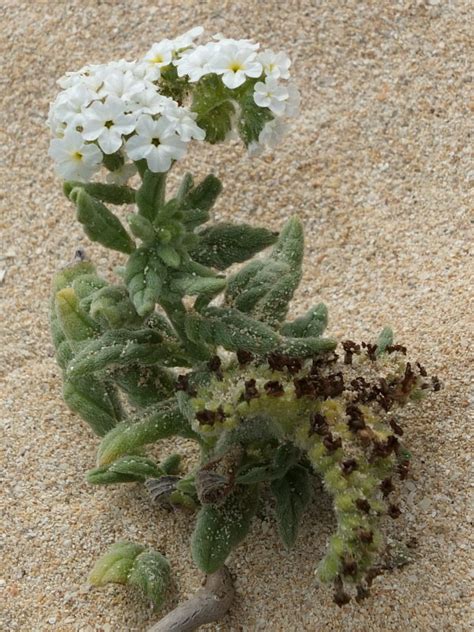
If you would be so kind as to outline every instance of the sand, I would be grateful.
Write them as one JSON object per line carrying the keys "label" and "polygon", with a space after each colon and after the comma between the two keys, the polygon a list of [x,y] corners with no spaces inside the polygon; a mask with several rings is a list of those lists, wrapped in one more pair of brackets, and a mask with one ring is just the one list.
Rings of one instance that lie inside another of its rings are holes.
{"label": "sand", "polygon": [[[123,586],[89,590],[85,579],[96,557],[113,541],[130,538],[156,547],[169,557],[175,578],[166,609],[199,587],[201,576],[191,564],[188,544],[193,522],[189,516],[153,508],[141,486],[95,488],[84,483],[84,472],[94,464],[97,439],[62,403],[60,378],[48,332],[47,303],[51,276],[82,245],[105,273],[120,259],[86,242],[47,156],[49,137],[44,121],[57,77],[86,63],[141,55],[154,40],[180,33],[197,24],[238,37],[252,37],[266,46],[289,51],[294,61],[293,71],[303,95],[303,113],[278,151],[250,161],[240,146],[224,146],[193,153],[182,166],[201,176],[211,169],[222,178],[225,188],[215,216],[277,227],[296,212],[308,227],[304,280],[294,305],[294,313],[324,299],[330,309],[330,333],[340,337],[375,337],[384,324],[392,325],[398,336],[443,382],[445,389],[405,415],[406,442],[414,454],[412,475],[401,487],[402,518],[387,527],[392,542],[412,542],[412,563],[376,579],[370,598],[361,605],[334,606],[329,590],[319,587],[313,573],[334,523],[327,500],[317,495],[308,511],[296,548],[289,554],[280,545],[273,521],[265,514],[254,521],[251,535],[229,561],[236,578],[237,599],[225,621],[206,630],[237,631],[463,631],[469,628],[469,435],[472,424],[469,355],[472,350],[472,211],[469,187],[474,171],[469,151],[473,104],[469,70],[472,6],[471,2],[434,0],[375,1],[201,2],[15,1],[0,2],[2,23],[1,196],[3,234],[0,255],[2,318],[1,360],[4,481],[2,488],[4,539],[1,586],[4,600],[0,629],[7,631],[141,631],[158,618],[147,603]],[[179,441],[179,450],[191,456],[191,446]]]}

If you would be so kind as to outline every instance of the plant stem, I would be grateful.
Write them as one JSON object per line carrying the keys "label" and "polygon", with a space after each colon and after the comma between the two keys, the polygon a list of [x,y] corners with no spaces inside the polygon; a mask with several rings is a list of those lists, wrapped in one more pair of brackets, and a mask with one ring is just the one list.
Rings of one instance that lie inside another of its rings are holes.
{"label": "plant stem", "polygon": [[179,605],[156,624],[150,628],[147,632],[190,632],[205,624],[221,619],[227,612],[234,598],[235,592],[229,569],[225,565],[216,572],[207,576],[203,587],[198,590],[192,597]]}

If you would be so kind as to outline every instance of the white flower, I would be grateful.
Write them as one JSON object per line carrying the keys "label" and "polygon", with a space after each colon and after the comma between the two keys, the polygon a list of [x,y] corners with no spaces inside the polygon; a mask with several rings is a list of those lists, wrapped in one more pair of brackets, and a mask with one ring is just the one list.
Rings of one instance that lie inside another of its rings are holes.
{"label": "white flower", "polygon": [[171,62],[172,58],[173,50],[169,40],[165,40],[154,44],[142,59],[148,64],[149,70],[149,78],[153,77],[153,80],[158,80],[161,75],[161,68],[168,66]]}
{"label": "white flower", "polygon": [[84,118],[82,135],[84,139],[89,141],[96,140],[105,154],[111,154],[117,151],[122,145],[122,135],[131,133],[135,129],[136,117],[132,114],[124,114],[124,105],[123,101],[113,96],[109,96],[104,103],[97,101],[93,102],[89,107],[83,110]]}
{"label": "white flower", "polygon": [[156,87],[151,88],[147,88],[134,96],[130,103],[130,108],[136,115],[141,114],[148,114],[155,115],[164,111],[164,110],[170,103],[175,104],[175,103],[172,99],[161,94],[156,91]]}
{"label": "white flower", "polygon": [[99,92],[100,97],[114,96],[125,101],[131,100],[136,94],[144,90],[145,86],[144,82],[140,80],[129,70],[123,72],[122,70],[116,69],[106,75],[102,86]]}
{"label": "white flower", "polygon": [[246,48],[252,50],[258,50],[261,44],[255,43],[251,40],[247,39],[243,39],[237,40],[229,38],[225,38],[224,34],[218,33],[213,36],[213,39],[217,41],[221,45],[227,45],[231,44],[236,46],[239,48]]}
{"label": "white flower", "polygon": [[262,64],[264,71],[267,76],[276,79],[282,78],[283,79],[288,79],[290,75],[289,72],[289,68],[291,64],[291,60],[289,58],[283,51],[276,54],[271,50],[269,49],[258,54],[257,60]]}
{"label": "white flower", "polygon": [[259,143],[267,145],[271,148],[275,148],[280,142],[282,137],[286,132],[288,128],[287,124],[286,124],[279,119],[274,119],[274,120],[267,122],[262,130],[259,135]]}
{"label": "white flower", "polygon": [[59,175],[65,179],[72,179],[82,181],[88,181],[99,168],[102,161],[102,154],[98,147],[94,144],[86,143],[80,133],[73,129],[67,129],[63,137],[54,139],[50,142],[49,155],[56,163],[56,170]]}
{"label": "white flower", "polygon": [[209,71],[222,75],[223,84],[231,89],[236,88],[244,83],[247,77],[259,77],[262,73],[262,65],[256,59],[257,53],[249,47],[242,48],[233,43],[219,46],[209,63]]}
{"label": "white flower", "polygon": [[83,84],[79,83],[64,91],[59,95],[54,105],[54,112],[52,113],[54,120],[70,127],[74,128],[82,124],[83,119],[82,108],[88,106],[93,100],[97,98],[97,94]]}
{"label": "white flower", "polygon": [[129,139],[126,143],[125,148],[130,158],[135,161],[142,159],[146,159],[148,167],[152,172],[165,172],[169,169],[173,160],[182,158],[186,152],[186,143],[180,139],[167,119],[163,116],[156,122],[150,115],[143,115],[138,121],[136,125],[136,134]]}
{"label": "white flower", "polygon": [[208,66],[211,58],[215,52],[216,47],[215,43],[210,43],[210,45],[200,46],[194,49],[184,53],[181,57],[175,60],[174,63],[177,67],[177,73],[179,77],[188,76],[191,82],[198,81],[201,77],[210,72]]}
{"label": "white flower", "polygon": [[301,96],[297,88],[294,84],[288,84],[288,90],[289,96],[286,102],[286,106],[285,113],[286,116],[295,117],[299,114],[300,108]]}
{"label": "white flower", "polygon": [[286,87],[279,85],[275,79],[268,77],[265,82],[256,82],[254,89],[254,102],[260,107],[265,107],[270,109],[275,115],[280,116],[285,112],[285,101],[289,98],[289,93]]}
{"label": "white flower", "polygon": [[194,40],[198,37],[204,32],[204,28],[200,25],[189,30],[182,35],[172,40],[168,40],[172,48],[173,52],[183,49],[187,48],[193,44]]}
{"label": "white flower", "polygon": [[106,178],[106,182],[118,185],[125,185],[128,181],[137,171],[136,167],[133,163],[123,164],[123,165],[117,169],[107,174]]}
{"label": "white flower", "polygon": [[197,114],[188,110],[187,108],[179,107],[173,102],[170,103],[164,111],[164,115],[176,132],[177,132],[182,141],[189,142],[192,138],[203,141],[206,135],[206,131],[200,128],[195,121]]}

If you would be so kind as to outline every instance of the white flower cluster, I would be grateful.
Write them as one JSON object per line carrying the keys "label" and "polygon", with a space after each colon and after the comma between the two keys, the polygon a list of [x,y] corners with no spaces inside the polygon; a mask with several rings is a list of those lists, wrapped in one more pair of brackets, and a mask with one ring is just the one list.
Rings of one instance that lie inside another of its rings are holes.
{"label": "white flower cluster", "polygon": [[258,52],[259,45],[247,40],[232,40],[216,36],[209,44],[197,46],[193,42],[204,30],[198,26],[178,38],[164,40],[153,45],[144,57],[137,61],[120,60],[106,64],[85,66],[77,72],[68,73],[57,82],[63,89],[51,106],[48,120],[53,136],[48,154],[55,160],[57,173],[64,178],[88,181],[99,170],[106,155],[119,154],[123,160],[123,165],[108,176],[109,181],[124,182],[135,172],[134,161],[145,160],[149,169],[154,172],[166,172],[174,161],[183,158],[192,139],[203,141],[207,133],[196,124],[197,115],[192,110],[160,92],[160,80],[164,71],[174,66],[176,78],[185,78],[190,86],[207,74],[217,74],[226,88],[233,90],[243,85],[251,77],[254,82],[254,100],[256,105],[270,110],[274,118],[265,125],[258,140],[249,147],[250,153],[257,153],[258,146],[266,144],[273,146],[282,131],[281,117],[295,115],[298,108],[299,95],[295,88],[278,82],[289,78],[290,59],[283,53]]}

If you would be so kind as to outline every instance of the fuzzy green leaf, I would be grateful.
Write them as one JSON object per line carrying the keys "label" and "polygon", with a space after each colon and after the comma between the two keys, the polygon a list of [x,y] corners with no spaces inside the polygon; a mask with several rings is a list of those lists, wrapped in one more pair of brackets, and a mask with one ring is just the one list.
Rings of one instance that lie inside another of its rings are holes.
{"label": "fuzzy green leaf", "polygon": [[300,221],[295,217],[288,221],[283,228],[271,254],[263,261],[252,261],[228,280],[226,296],[226,304],[240,310],[273,327],[279,327],[288,310],[289,303],[301,278],[301,269],[303,254],[303,230]]}
{"label": "fuzzy green leaf", "polygon": [[98,465],[102,466],[112,462],[125,454],[133,453],[138,448],[161,439],[176,435],[188,438],[199,439],[192,429],[188,421],[180,412],[176,399],[172,398],[148,409],[145,416],[141,416],[135,421],[129,421],[121,423],[105,436],[99,448],[98,457]]}
{"label": "fuzzy green leaf", "polygon": [[247,148],[253,142],[258,142],[260,134],[267,122],[272,121],[274,117],[269,109],[260,107],[255,103],[254,94],[254,84],[249,82],[249,88],[244,93],[239,96],[238,100],[240,107],[238,126],[239,134]]}
{"label": "fuzzy green leaf", "polygon": [[328,317],[328,312],[327,307],[322,303],[320,303],[312,308],[304,315],[291,322],[285,323],[281,329],[281,333],[286,336],[296,338],[317,337],[321,335],[327,327]]}
{"label": "fuzzy green leaf", "polygon": [[140,215],[141,215],[153,223],[159,210],[165,204],[166,173],[154,173],[147,169],[144,174],[142,184],[136,194],[136,201]]}
{"label": "fuzzy green leaf", "polygon": [[61,327],[65,337],[70,344],[73,350],[78,349],[78,343],[98,336],[100,332],[100,328],[96,322],[91,318],[80,308],[78,299],[73,289],[67,286],[56,294],[55,306],[57,319]]}
{"label": "fuzzy green leaf", "polygon": [[69,197],[73,189],[78,187],[84,189],[86,193],[100,201],[116,205],[131,204],[135,203],[135,190],[127,186],[120,186],[112,184],[96,183],[85,183],[73,181],[66,181],[63,185],[63,190],[66,196]]}
{"label": "fuzzy green leaf", "polygon": [[69,197],[76,204],[78,221],[84,225],[84,229],[90,240],[98,242],[106,247],[128,254],[134,251],[135,245],[118,218],[103,204],[98,200],[89,195],[83,187],[75,187],[71,192]]}
{"label": "fuzzy green leaf", "polygon": [[220,78],[214,74],[208,74],[199,80],[195,85],[191,110],[197,113],[196,124],[206,131],[206,141],[212,144],[223,141],[232,129],[232,118],[235,114],[235,107],[231,101],[229,92],[223,84]]}
{"label": "fuzzy green leaf", "polygon": [[279,446],[271,463],[260,465],[252,465],[239,474],[237,478],[237,482],[243,484],[252,484],[267,481],[272,481],[279,478],[282,478],[297,461],[300,456],[300,451],[288,442]]}
{"label": "fuzzy green leaf", "polygon": [[200,510],[192,537],[192,552],[193,558],[199,569],[208,574],[217,571],[225,562],[231,552],[245,537],[249,530],[252,518],[255,513],[258,500],[258,488],[253,486],[238,487],[221,505],[206,505]]}
{"label": "fuzzy green leaf", "polygon": [[159,366],[142,367],[136,366],[132,366],[126,369],[119,370],[114,373],[114,380],[117,384],[126,394],[129,401],[132,406],[141,407],[145,407],[159,402],[170,397],[173,393],[175,389],[175,378],[171,371]]}
{"label": "fuzzy green leaf", "polygon": [[186,273],[179,273],[173,277],[173,279],[170,284],[171,290],[177,293],[181,296],[187,295],[190,296],[197,295],[214,296],[225,288],[226,284],[226,280],[221,277],[200,276]]}
{"label": "fuzzy green leaf", "polygon": [[163,604],[166,592],[170,582],[170,565],[166,558],[157,551],[147,550],[138,555],[134,562],[128,577],[127,583],[139,587],[146,596],[151,599],[156,608],[160,608]]}
{"label": "fuzzy green leaf", "polygon": [[126,327],[137,327],[142,323],[142,319],[138,315],[134,306],[130,300],[127,288],[123,286],[107,286],[97,291],[92,298],[89,312],[91,317],[98,322],[110,328],[115,329]]}
{"label": "fuzzy green leaf", "polygon": [[197,247],[189,252],[191,257],[201,264],[223,270],[234,263],[239,263],[245,261],[275,242],[277,238],[276,234],[264,228],[256,228],[246,224],[241,225],[226,223],[220,223],[206,229],[199,233],[199,242]]}
{"label": "fuzzy green leaf", "polygon": [[129,291],[131,299],[137,311],[140,316],[145,316],[153,311],[162,291],[163,284],[166,278],[166,268],[159,260],[155,251],[150,248],[140,247],[130,257],[126,266],[124,279]]}
{"label": "fuzzy green leaf", "polygon": [[230,351],[244,350],[258,355],[272,351],[277,345],[279,341],[278,335],[266,325],[234,309],[210,307],[202,311],[202,315],[189,313],[186,320],[186,331],[190,339],[196,342],[203,340],[208,343],[221,346]]}
{"label": "fuzzy green leaf", "polygon": [[310,488],[308,472],[304,467],[298,465],[290,469],[283,478],[275,479],[271,484],[271,489],[276,500],[276,513],[280,535],[286,547],[291,548],[296,540],[299,523],[303,512],[310,499]]}
{"label": "fuzzy green leaf", "polygon": [[392,329],[389,327],[385,327],[382,331],[378,338],[377,343],[376,356],[380,356],[385,352],[387,347],[393,344],[393,338],[394,338]]}
{"label": "fuzzy green leaf", "polygon": [[89,425],[98,436],[103,436],[113,428],[114,428],[121,418],[120,410],[115,403],[112,387],[107,387],[103,383],[92,376],[85,376],[80,378],[66,378],[63,385],[63,396],[66,403],[71,410],[82,417]]}
{"label": "fuzzy green leaf", "polygon": [[337,341],[331,338],[309,337],[304,338],[284,338],[282,343],[275,352],[297,357],[310,357],[317,353],[325,352],[334,350],[337,345]]}
{"label": "fuzzy green leaf", "polygon": [[113,368],[128,365],[139,361],[145,364],[152,364],[159,361],[162,350],[162,335],[147,329],[141,330],[121,330],[107,331],[99,338],[94,339],[87,346],[83,347],[69,367],[68,372],[69,377],[77,377],[103,370],[109,367]]}
{"label": "fuzzy green leaf", "polygon": [[146,547],[128,542],[118,542],[110,547],[106,553],[97,561],[93,568],[89,577],[89,582],[93,585],[98,586],[102,586],[108,583],[116,583],[127,584],[129,574],[138,555],[144,551]]}
{"label": "fuzzy green leaf", "polygon": [[127,216],[127,220],[131,230],[134,236],[140,239],[145,243],[149,243],[153,241],[155,237],[155,230],[151,222],[147,218],[142,215],[136,213],[132,213]]}

